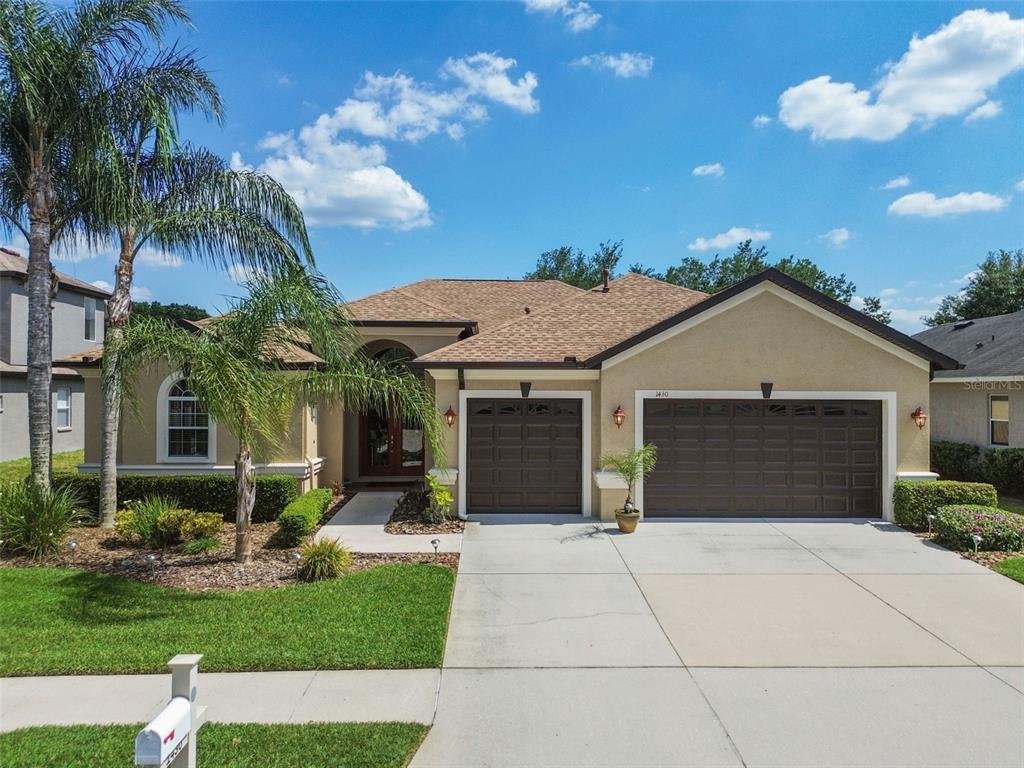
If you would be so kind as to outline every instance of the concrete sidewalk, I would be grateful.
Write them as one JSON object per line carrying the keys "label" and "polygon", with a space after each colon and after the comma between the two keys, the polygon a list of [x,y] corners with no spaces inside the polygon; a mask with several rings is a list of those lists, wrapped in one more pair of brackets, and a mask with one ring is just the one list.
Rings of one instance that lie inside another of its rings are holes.
{"label": "concrete sidewalk", "polygon": [[445,553],[460,552],[463,534],[390,534],[385,531],[385,527],[402,493],[396,492],[372,491],[360,491],[316,533],[315,540],[331,539],[340,540],[350,551],[365,553],[434,553],[432,539],[440,540],[439,552]]}
{"label": "concrete sidewalk", "polygon": [[[430,724],[433,720],[440,673],[437,669],[261,672],[251,673],[203,673],[200,668],[198,703],[206,705],[210,722],[286,723],[403,721]],[[0,681],[0,732],[37,725],[132,723],[148,721],[166,704],[170,693],[170,673],[141,675],[72,676],[5,678]]]}

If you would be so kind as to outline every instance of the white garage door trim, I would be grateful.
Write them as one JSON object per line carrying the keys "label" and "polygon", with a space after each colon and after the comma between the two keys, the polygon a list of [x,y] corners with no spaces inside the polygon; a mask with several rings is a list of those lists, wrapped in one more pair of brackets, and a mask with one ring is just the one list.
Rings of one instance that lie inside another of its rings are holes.
{"label": "white garage door trim", "polygon": [[583,516],[590,517],[592,513],[591,486],[591,461],[592,427],[591,394],[589,390],[531,390],[527,397],[523,398],[521,390],[459,390],[458,474],[459,478],[458,499],[458,513],[461,518],[466,518],[467,502],[467,437],[468,415],[467,400],[472,399],[499,398],[506,399],[578,399],[582,404],[581,420],[582,424],[581,471],[582,480],[581,495],[581,512]]}
{"label": "white garage door trim", "polygon": [[[836,399],[881,401],[884,406],[882,412],[882,461],[883,483],[882,514],[884,520],[893,521],[894,517],[892,498],[896,476],[896,412],[897,396],[896,392],[876,391],[773,391],[770,400],[783,400],[810,399],[819,400]],[[648,399],[764,399],[761,391],[727,390],[635,390],[635,447],[643,446],[644,428],[644,401]],[[644,510],[642,478],[637,484],[635,496],[637,507]]]}

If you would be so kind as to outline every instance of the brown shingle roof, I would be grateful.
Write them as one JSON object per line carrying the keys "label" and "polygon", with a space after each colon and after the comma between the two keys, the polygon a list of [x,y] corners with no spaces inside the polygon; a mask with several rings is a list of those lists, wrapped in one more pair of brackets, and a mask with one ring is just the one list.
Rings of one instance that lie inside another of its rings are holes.
{"label": "brown shingle roof", "polygon": [[576,294],[558,304],[508,322],[501,326],[416,358],[421,364],[494,363],[517,363],[560,364],[572,356],[580,363],[707,298],[707,294],[637,274],[631,273],[612,281],[607,294],[598,288]]}
{"label": "brown shingle roof", "polygon": [[404,322],[476,325],[481,332],[525,315],[527,308],[534,312],[585,293],[579,289],[557,280],[498,280],[426,279],[410,285],[381,292],[346,304],[351,316],[359,323],[390,323],[399,324]]}
{"label": "brown shingle roof", "polygon": [[[20,255],[17,251],[4,247],[0,247],[0,274],[27,276],[28,264],[28,259]],[[66,288],[90,295],[105,299],[110,297],[110,293],[96,286],[73,277],[63,272],[55,271],[59,283]]]}

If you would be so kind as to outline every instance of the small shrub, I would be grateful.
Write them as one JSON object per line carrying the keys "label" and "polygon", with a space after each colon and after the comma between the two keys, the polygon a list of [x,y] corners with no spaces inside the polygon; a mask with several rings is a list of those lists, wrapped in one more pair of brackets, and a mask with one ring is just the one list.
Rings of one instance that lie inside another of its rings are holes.
{"label": "small shrub", "polygon": [[940,475],[941,479],[948,480],[971,481],[980,481],[981,477],[978,471],[978,465],[981,451],[979,447],[973,444],[945,441],[933,441],[930,446],[930,461],[932,470]]}
{"label": "small shrub", "polygon": [[[235,480],[233,475],[123,475],[118,477],[118,505],[126,507],[128,500],[157,496],[168,496],[178,499],[182,507],[220,515],[227,522],[234,522],[236,498]],[[256,475],[256,498],[251,522],[271,522],[277,519],[286,506],[299,496],[296,478],[283,475]],[[54,487],[72,487],[81,498],[83,507],[94,511],[98,509],[100,475],[63,473],[53,475]]]}
{"label": "small shrub", "polygon": [[393,513],[401,518],[423,518],[426,509],[429,503],[426,489],[422,486],[417,484],[404,491],[397,502]]}
{"label": "small shrub", "polygon": [[351,554],[339,541],[332,539],[324,539],[318,542],[305,544],[301,549],[302,559],[299,569],[299,576],[302,580],[310,582],[339,577],[350,566],[352,558]]}
{"label": "small shrub", "polygon": [[1024,495],[1024,448],[995,448],[984,451],[981,460],[981,479],[992,484],[1002,492],[1013,496]]}
{"label": "small shrub", "polygon": [[181,532],[183,538],[198,540],[205,539],[209,540],[217,538],[223,527],[223,520],[221,516],[215,513],[206,512],[198,513],[193,512],[191,517],[183,522]]}
{"label": "small shrub", "polygon": [[23,482],[0,483],[0,547],[8,551],[25,553],[36,559],[54,552],[61,547],[71,528],[82,523],[87,518],[80,508],[80,500],[72,488],[56,488],[46,491],[31,483]]}
{"label": "small shrub", "polygon": [[939,507],[957,504],[969,504],[987,506],[996,506],[997,496],[995,488],[989,484],[952,481],[915,481],[899,480],[895,483],[894,498],[895,519],[898,524],[913,528],[922,529],[927,527],[927,515],[936,513]]}
{"label": "small shrub", "polygon": [[277,519],[278,526],[277,539],[286,546],[294,546],[302,543],[317,526],[330,505],[333,495],[330,489],[323,488],[311,490],[289,504]]}
{"label": "small shrub", "polygon": [[450,519],[454,497],[450,488],[444,485],[433,475],[427,473],[426,478],[429,489],[428,496],[428,503],[423,511],[423,515],[426,521],[435,524],[444,522]]}
{"label": "small shrub", "polygon": [[176,499],[159,496],[152,496],[138,502],[134,502],[115,516],[115,530],[124,537],[137,540],[149,548],[166,548],[187,539],[214,538],[221,530],[223,522],[219,515],[211,513],[197,514],[194,510],[180,507]]}
{"label": "small shrub", "polygon": [[182,547],[182,552],[189,555],[197,555],[215,551],[220,548],[220,541],[215,538],[209,538],[204,537],[200,538],[196,538],[185,543]]}
{"label": "small shrub", "polygon": [[942,507],[938,510],[934,529],[936,542],[954,549],[974,549],[973,535],[982,536],[978,549],[990,551],[1018,551],[1024,549],[1024,516],[1005,511],[992,506],[972,505],[951,505]]}

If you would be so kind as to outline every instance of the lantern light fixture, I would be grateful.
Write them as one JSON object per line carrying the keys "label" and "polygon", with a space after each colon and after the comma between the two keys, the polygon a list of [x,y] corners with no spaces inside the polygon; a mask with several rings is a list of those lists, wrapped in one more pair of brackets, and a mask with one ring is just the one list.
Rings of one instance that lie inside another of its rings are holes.
{"label": "lantern light fixture", "polygon": [[927,423],[928,415],[922,407],[918,406],[911,414],[911,418],[919,429],[923,429]]}
{"label": "lantern light fixture", "polygon": [[449,428],[452,427],[456,419],[456,413],[450,404],[448,408],[444,414],[444,418],[446,423]]}
{"label": "lantern light fixture", "polygon": [[625,420],[626,415],[621,405],[619,405],[612,414],[614,423],[616,424],[617,428],[621,428],[621,427]]}

